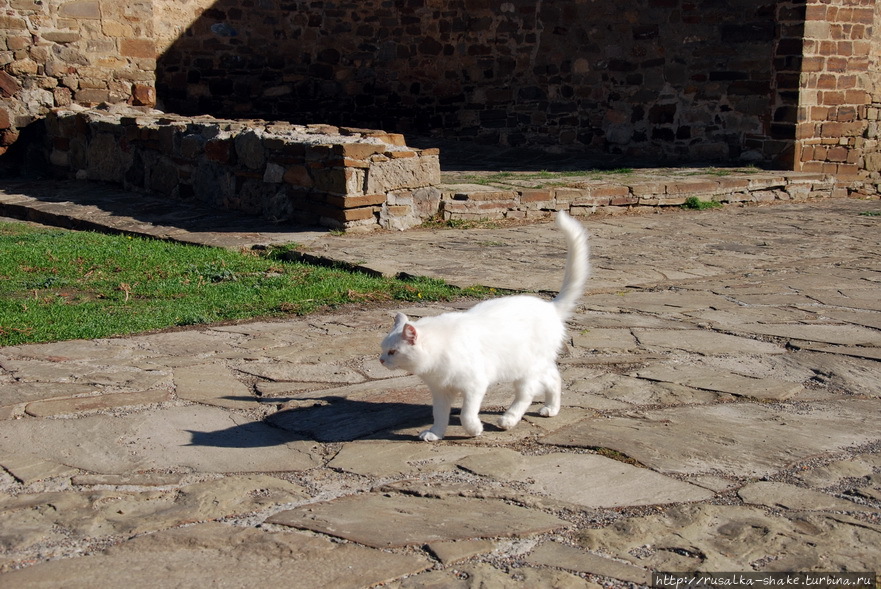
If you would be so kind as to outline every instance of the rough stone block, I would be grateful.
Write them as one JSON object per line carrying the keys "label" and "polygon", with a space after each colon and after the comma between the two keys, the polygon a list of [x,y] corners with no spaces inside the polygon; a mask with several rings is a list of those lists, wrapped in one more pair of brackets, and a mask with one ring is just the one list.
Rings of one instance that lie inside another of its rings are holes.
{"label": "rough stone block", "polygon": [[579,199],[585,198],[589,196],[589,192],[585,189],[573,188],[554,188],[553,193],[554,197],[558,203],[570,203]]}
{"label": "rough stone block", "polygon": [[425,156],[423,157],[389,160],[385,162],[375,162],[370,168],[367,174],[365,193],[385,193],[406,188],[418,188],[440,184],[440,165],[438,156]]}
{"label": "rough stone block", "polygon": [[499,191],[487,190],[485,191],[476,191],[465,194],[456,194],[456,200],[481,201],[506,201],[513,202],[516,197],[516,193],[513,191]]}
{"label": "rough stone block", "polygon": [[666,184],[666,194],[673,195],[687,194],[691,195],[698,194],[711,194],[719,192],[719,186],[717,182],[708,180],[703,180],[699,181],[690,181],[670,183]]}
{"label": "rough stone block", "polygon": [[641,197],[646,197],[656,195],[662,195],[666,193],[666,184],[662,181],[655,182],[644,182],[630,185],[630,191],[634,196]]}
{"label": "rough stone block", "polygon": [[293,165],[286,170],[283,176],[284,183],[285,182],[296,186],[309,187],[313,186],[313,181],[308,168],[302,165]]}

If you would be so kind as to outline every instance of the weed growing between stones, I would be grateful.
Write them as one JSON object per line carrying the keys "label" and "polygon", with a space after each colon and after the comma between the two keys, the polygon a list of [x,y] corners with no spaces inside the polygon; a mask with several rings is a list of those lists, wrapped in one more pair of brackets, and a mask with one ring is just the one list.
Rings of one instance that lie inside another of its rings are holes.
{"label": "weed growing between stones", "polygon": [[687,198],[685,202],[680,206],[684,209],[693,210],[704,210],[722,207],[722,203],[714,201],[703,201],[696,197],[692,196]]}

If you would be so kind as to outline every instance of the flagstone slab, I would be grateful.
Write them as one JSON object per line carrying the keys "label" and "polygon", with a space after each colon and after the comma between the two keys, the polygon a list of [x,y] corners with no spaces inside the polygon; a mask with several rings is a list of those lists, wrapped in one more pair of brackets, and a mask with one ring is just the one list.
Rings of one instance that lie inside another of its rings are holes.
{"label": "flagstone slab", "polygon": [[76,469],[29,454],[1,453],[0,458],[0,465],[18,480],[26,485],[38,481],[56,477],[68,477],[77,473]]}
{"label": "flagstone slab", "polygon": [[213,363],[176,367],[173,372],[175,389],[175,393],[179,398],[195,402],[221,407],[246,409],[254,407],[258,400],[244,383],[237,379],[227,367],[221,364]]}
{"label": "flagstone slab", "polygon": [[284,587],[294,589],[313,589],[317,587],[332,587],[340,589],[359,589],[417,573],[430,567],[432,561],[421,555],[388,553],[351,544],[341,544],[298,532],[268,532],[251,528],[239,528],[218,523],[207,523],[141,536],[89,556],[57,560],[0,575],[0,586],[55,589],[63,579],[63,586],[72,589],[142,587],[155,586],[160,579],[163,587],[181,589],[196,587]]}
{"label": "flagstone slab", "polygon": [[96,392],[99,388],[91,384],[60,382],[17,382],[3,383],[0,387],[0,405],[11,405],[28,402],[63,397],[69,397]]}
{"label": "flagstone slab", "polygon": [[501,461],[496,454],[474,454],[459,460],[458,465],[472,472],[504,480],[512,479],[526,483],[533,492],[550,496],[558,500],[590,508],[606,508],[700,501],[712,498],[714,493],[704,488],[674,479],[645,468],[640,468],[599,455],[552,453],[538,456],[515,456],[508,454]]}
{"label": "flagstone slab", "polygon": [[567,522],[541,512],[493,500],[456,497],[431,498],[396,495],[365,494],[344,497],[328,502],[311,504],[279,513],[268,518],[267,522],[328,534],[365,545],[380,548],[420,545],[441,541],[472,538],[521,537],[568,527]]}
{"label": "flagstone slab", "polygon": [[171,400],[171,392],[164,390],[153,390],[125,393],[110,393],[69,398],[44,400],[28,403],[25,409],[26,414],[36,417],[47,417],[80,413],[84,412],[101,411],[129,407],[157,404]]}
{"label": "flagstone slab", "polygon": [[844,478],[857,478],[870,477],[873,473],[875,468],[881,468],[881,455],[867,454],[861,454],[851,458],[832,462],[823,466],[808,471],[800,472],[795,476],[798,480],[814,488],[823,488],[839,484]]}
{"label": "flagstone slab", "polygon": [[28,344],[3,348],[4,355],[61,362],[83,360],[87,361],[97,359],[106,360],[118,360],[135,357],[139,355],[135,348],[128,341],[112,338],[110,339],[82,340],[81,339],[37,344]]}
{"label": "flagstone slab", "polygon": [[491,552],[495,549],[496,543],[490,540],[460,540],[458,541],[450,541],[432,542],[427,545],[428,548],[442,564],[446,565],[466,559],[476,555]]}
{"label": "flagstone slab", "polygon": [[0,501],[0,545],[20,550],[42,542],[55,540],[56,530],[63,530],[69,541],[110,536],[130,536],[173,527],[182,524],[246,514],[272,506],[297,502],[308,496],[299,485],[265,475],[227,477],[170,489],[150,489],[142,491],[99,490],[51,492],[11,497]]}
{"label": "flagstone slab", "polygon": [[6,421],[0,431],[0,452],[27,454],[46,460],[96,473],[119,474],[140,470],[161,469],[189,469],[201,472],[270,472],[307,469],[315,466],[310,444],[298,440],[295,436],[261,422],[255,422],[243,415],[208,406],[172,406],[141,413],[119,416],[94,415],[76,419],[32,419]]}
{"label": "flagstone slab", "polygon": [[881,397],[881,379],[879,379],[879,365],[877,361],[836,354],[828,354],[800,351],[788,356],[803,367],[812,371],[812,377],[815,382],[825,384],[828,390],[835,392],[845,391],[850,394],[872,397]]}
{"label": "flagstone slab", "polygon": [[873,347],[837,346],[832,346],[828,345],[807,343],[798,345],[799,349],[815,351],[825,353],[842,355],[873,360],[881,360],[881,348]]}
{"label": "flagstone slab", "polygon": [[745,486],[738,491],[738,495],[745,503],[779,509],[837,511],[854,511],[859,512],[876,510],[820,492],[784,483],[767,481],[759,481]]}
{"label": "flagstone slab", "polygon": [[501,459],[511,453],[519,455],[515,452],[502,448],[483,448],[466,445],[450,445],[428,444],[415,439],[411,442],[362,441],[345,444],[328,464],[329,467],[366,476],[385,477],[400,475],[409,475],[421,472],[432,472],[455,469],[459,459],[475,454],[496,454]]}
{"label": "flagstone slab", "polygon": [[738,325],[735,331],[798,340],[852,346],[868,346],[881,347],[881,332],[860,326],[854,325],[837,325],[819,324],[815,325],[803,324],[766,324],[755,323]]}
{"label": "flagstone slab", "polygon": [[[872,311],[835,309],[823,308],[822,315],[833,319],[866,327],[876,329],[881,329],[881,312],[881,308]],[[881,302],[876,301],[875,304],[881,307]]]}
{"label": "flagstone slab", "polygon": [[676,349],[706,355],[735,354],[783,354],[786,350],[781,346],[748,338],[730,335],[702,329],[658,330],[634,329],[633,333],[641,346],[651,349]]}
{"label": "flagstone slab", "polygon": [[315,364],[284,362],[246,362],[237,364],[235,368],[243,372],[275,381],[310,382],[320,382],[336,384],[346,384],[359,383],[365,380],[364,376],[353,370],[339,365],[323,363]]}
{"label": "flagstone slab", "polygon": [[806,513],[771,515],[762,507],[700,504],[688,504],[673,507],[663,513],[622,519],[602,529],[583,530],[578,535],[578,543],[583,547],[650,570],[673,571],[798,571],[873,570],[881,559],[881,527],[848,516],[819,513]]}
{"label": "flagstone slab", "polygon": [[719,310],[736,308],[737,304],[728,300],[724,297],[710,292],[692,291],[683,290],[679,291],[669,290],[660,291],[648,290],[631,290],[609,295],[593,295],[584,299],[585,306],[590,309],[597,308],[601,310],[620,309],[636,310],[641,313],[652,313],[662,315],[709,309]]}
{"label": "flagstone slab", "polygon": [[[619,402],[617,409],[625,408],[632,405],[668,405],[701,404],[715,402],[720,398],[720,394],[710,391],[693,388],[673,382],[664,382],[648,380],[620,374],[609,373],[590,380],[574,383],[570,389],[600,395],[611,400]],[[567,403],[570,393],[564,392],[563,402]]]}
{"label": "flagstone slab", "polygon": [[635,373],[637,377],[649,380],[672,383],[694,388],[765,400],[787,400],[804,388],[801,383],[791,382],[770,378],[752,378],[730,372],[711,369],[706,366],[684,365],[655,365],[640,370]]}
{"label": "flagstone slab", "polygon": [[881,410],[881,400],[854,400],[802,403],[792,406],[771,406],[749,403],[732,403],[707,406],[689,406],[647,411],[637,416],[587,419],[544,437],[542,444],[574,447],[607,448],[620,452],[659,472],[687,474],[722,474],[730,476],[759,477],[769,475],[795,462],[819,455],[837,452],[847,447],[881,440],[881,430],[877,426],[877,416]]}
{"label": "flagstone slab", "polygon": [[651,585],[651,572],[643,568],[628,563],[594,554],[575,547],[557,542],[546,542],[532,552],[527,557],[525,561],[532,565],[558,567],[573,571],[608,577],[640,585]]}
{"label": "flagstone slab", "polygon": [[145,487],[180,486],[190,475],[179,473],[165,473],[149,472],[141,473],[136,472],[121,474],[82,474],[71,477],[72,484],[80,486]]}
{"label": "flagstone slab", "polygon": [[180,357],[194,359],[209,357],[232,350],[235,344],[246,339],[241,334],[222,332],[215,330],[190,330],[147,335],[134,339],[145,348],[165,357]]}
{"label": "flagstone slab", "polygon": [[390,589],[532,589],[540,588],[557,589],[602,589],[601,585],[595,582],[586,580],[568,572],[553,569],[525,566],[501,570],[485,563],[474,563],[425,572],[396,581],[384,586]]}
{"label": "flagstone slab", "polygon": [[570,336],[575,347],[589,350],[612,351],[627,351],[635,349],[639,347],[636,339],[630,329],[616,328],[591,328],[572,332]]}

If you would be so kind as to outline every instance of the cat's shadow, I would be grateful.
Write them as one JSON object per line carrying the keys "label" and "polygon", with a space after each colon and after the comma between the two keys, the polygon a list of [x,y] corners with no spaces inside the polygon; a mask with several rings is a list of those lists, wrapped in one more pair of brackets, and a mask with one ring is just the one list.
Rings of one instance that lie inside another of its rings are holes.
{"label": "cat's shadow", "polygon": [[[368,402],[340,397],[298,397],[292,398],[272,398],[273,403],[282,403],[296,400],[302,406],[282,410],[258,421],[236,425],[222,430],[205,432],[187,430],[191,435],[190,446],[198,446],[228,448],[256,448],[283,445],[292,441],[345,442],[362,439],[410,441],[418,440],[415,433],[430,426],[432,422],[432,407],[427,404],[414,404],[395,402]],[[253,401],[253,397],[230,396],[225,399]],[[458,411],[454,410],[451,420],[451,426],[458,425]],[[454,433],[450,438],[457,438]]]}

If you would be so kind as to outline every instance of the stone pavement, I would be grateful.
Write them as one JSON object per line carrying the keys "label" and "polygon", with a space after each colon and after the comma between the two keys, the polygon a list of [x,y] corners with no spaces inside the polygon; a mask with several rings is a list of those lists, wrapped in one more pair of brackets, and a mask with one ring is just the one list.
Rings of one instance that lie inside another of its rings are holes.
{"label": "stone pavement", "polygon": [[[300,318],[203,327],[129,337],[0,348],[0,587],[45,587],[202,586],[368,587],[620,587],[649,584],[651,571],[881,571],[881,224],[879,201],[833,199],[698,212],[588,219],[595,270],[560,362],[564,381],[563,410],[555,418],[541,418],[534,409],[513,431],[492,426],[509,397],[504,386],[492,390],[482,411],[487,430],[478,438],[465,438],[455,416],[447,439],[431,445],[415,438],[430,421],[430,396],[416,377],[385,371],[377,361],[379,343],[398,308],[348,307]],[[432,230],[347,236],[314,233],[264,234],[261,229],[204,231],[217,244],[294,240],[320,256],[387,273],[409,273],[511,289],[554,291],[560,285],[563,245],[551,223],[489,229]],[[413,317],[465,306],[467,302],[402,308]],[[164,230],[193,233],[182,220]],[[106,208],[85,216],[94,221]]]}

